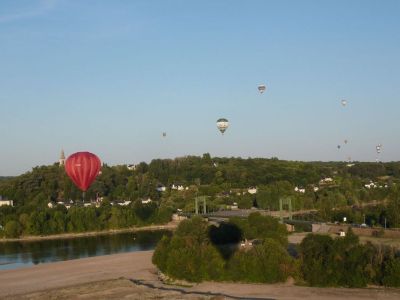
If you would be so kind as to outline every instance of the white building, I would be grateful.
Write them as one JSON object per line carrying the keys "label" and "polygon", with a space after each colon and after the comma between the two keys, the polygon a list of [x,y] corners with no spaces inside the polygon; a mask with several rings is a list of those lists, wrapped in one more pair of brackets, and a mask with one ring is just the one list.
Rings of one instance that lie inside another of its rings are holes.
{"label": "white building", "polygon": [[123,206],[127,206],[132,202],[128,200],[126,200],[123,202],[118,203],[118,205]]}
{"label": "white building", "polygon": [[228,206],[228,209],[235,210],[239,209],[238,208],[238,204],[235,202],[234,201],[233,205]]}
{"label": "white building", "polygon": [[136,165],[132,164],[128,164],[127,167],[128,170],[133,171],[136,169]]}
{"label": "white building", "polygon": [[48,208],[53,208],[55,205],[51,202],[48,203]]}
{"label": "white building", "polygon": [[59,166],[61,167],[65,165],[65,156],[64,151],[62,148],[61,153],[59,161]]}
{"label": "white building", "polygon": [[375,183],[371,181],[369,184],[366,184],[364,185],[367,189],[376,188],[378,187]]}
{"label": "white building", "polygon": [[255,187],[252,187],[248,188],[248,193],[251,194],[256,194],[257,192],[257,188]]}
{"label": "white building", "polygon": [[155,189],[159,192],[165,192],[166,191],[166,187],[162,185],[159,186]]}
{"label": "white building", "polygon": [[333,179],[329,177],[323,179],[321,179],[319,183],[322,184],[324,184],[333,183]]}
{"label": "white building", "polygon": [[[185,187],[182,185],[178,185],[172,184],[171,189],[173,190],[184,191],[185,189]],[[186,191],[187,189],[188,191],[188,187],[186,187]]]}
{"label": "white building", "polygon": [[149,198],[146,200],[141,200],[142,205],[143,204],[147,204],[152,202],[153,201]]}
{"label": "white building", "polygon": [[13,207],[13,200],[0,200],[0,206],[9,206]]}

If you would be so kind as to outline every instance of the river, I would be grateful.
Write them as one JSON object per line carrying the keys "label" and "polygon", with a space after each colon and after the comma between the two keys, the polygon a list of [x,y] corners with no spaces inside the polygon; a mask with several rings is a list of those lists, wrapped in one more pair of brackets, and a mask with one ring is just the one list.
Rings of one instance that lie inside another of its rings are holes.
{"label": "river", "polygon": [[119,253],[141,251],[154,249],[157,243],[164,234],[172,235],[170,231],[140,231],[135,233],[130,232],[73,238],[48,240],[0,243],[0,270],[19,268],[38,264],[96,256]]}

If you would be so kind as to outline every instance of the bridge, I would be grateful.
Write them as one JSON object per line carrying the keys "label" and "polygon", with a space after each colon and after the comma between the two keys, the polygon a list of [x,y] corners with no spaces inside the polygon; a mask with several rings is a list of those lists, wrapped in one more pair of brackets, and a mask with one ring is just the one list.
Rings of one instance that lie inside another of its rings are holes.
{"label": "bridge", "polygon": [[251,213],[257,212],[264,216],[270,216],[278,218],[290,218],[290,216],[300,215],[310,213],[314,213],[318,211],[314,209],[312,210],[303,210],[291,212],[287,211],[275,211],[256,209],[238,209],[234,210],[222,210],[213,212],[201,213],[195,214],[197,213],[182,213],[180,214],[187,217],[191,217],[195,215],[200,215],[204,217],[209,219],[213,219],[226,220],[233,217],[247,218]]}

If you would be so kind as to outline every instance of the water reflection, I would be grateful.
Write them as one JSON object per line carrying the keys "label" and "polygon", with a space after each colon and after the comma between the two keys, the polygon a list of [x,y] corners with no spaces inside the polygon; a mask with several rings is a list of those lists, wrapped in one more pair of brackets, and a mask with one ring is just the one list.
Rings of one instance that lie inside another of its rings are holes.
{"label": "water reflection", "polygon": [[7,269],[12,269],[29,265],[88,257],[118,253],[140,251],[154,249],[157,243],[164,234],[171,235],[169,231],[144,231],[135,233],[121,233],[117,234],[82,237],[71,239],[48,240],[25,242],[16,242],[0,243],[0,270]]}

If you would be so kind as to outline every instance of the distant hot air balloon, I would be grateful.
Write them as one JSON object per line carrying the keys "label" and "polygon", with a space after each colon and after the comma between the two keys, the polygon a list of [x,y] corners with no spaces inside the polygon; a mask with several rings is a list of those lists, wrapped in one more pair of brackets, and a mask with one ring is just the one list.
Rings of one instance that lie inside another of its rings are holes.
{"label": "distant hot air balloon", "polygon": [[345,138],[344,143],[347,144],[348,142],[347,138],[346,140]]}
{"label": "distant hot air balloon", "polygon": [[381,152],[382,145],[380,144],[379,143],[376,147],[376,150],[379,155]]}
{"label": "distant hot air balloon", "polygon": [[224,133],[229,126],[229,122],[228,120],[224,118],[221,118],[217,120],[217,127],[220,131],[223,135]]}
{"label": "distant hot air balloon", "polygon": [[163,132],[162,135],[164,137],[166,137],[166,132]]}
{"label": "distant hot air balloon", "polygon": [[347,104],[347,100],[343,99],[341,101],[342,106],[346,106]]}
{"label": "distant hot air balloon", "polygon": [[95,155],[89,152],[76,152],[68,157],[65,163],[65,169],[67,174],[78,188],[84,192],[88,189],[95,179],[99,173],[101,166],[101,162],[99,158]]}
{"label": "distant hot air balloon", "polygon": [[337,145],[337,148],[340,149],[341,147],[341,145]]}
{"label": "distant hot air balloon", "polygon": [[258,91],[262,94],[266,89],[266,85],[262,84],[261,84],[259,85],[258,86]]}

